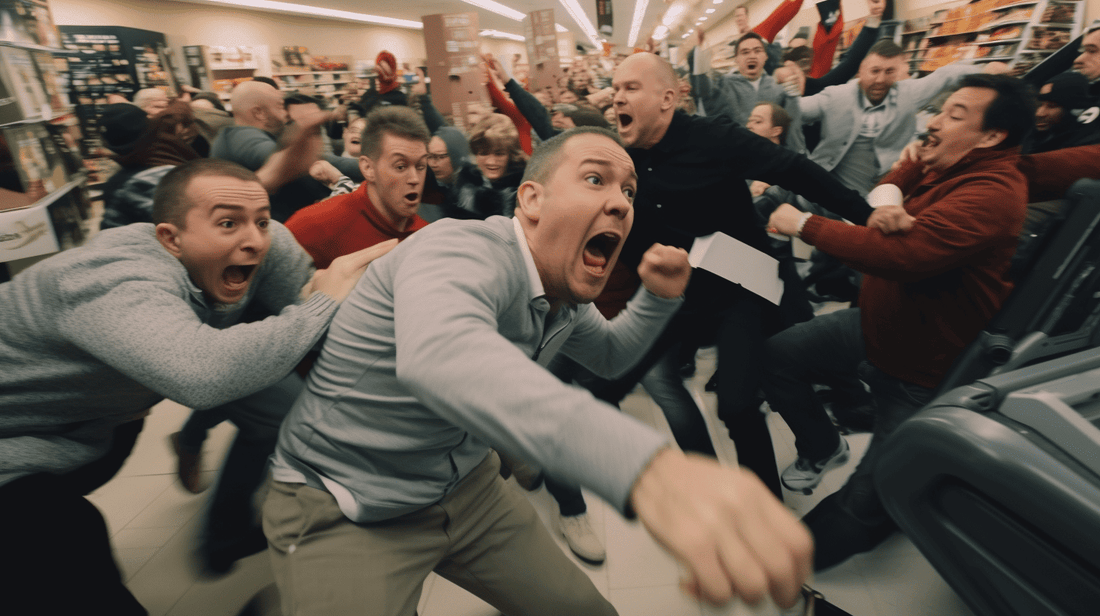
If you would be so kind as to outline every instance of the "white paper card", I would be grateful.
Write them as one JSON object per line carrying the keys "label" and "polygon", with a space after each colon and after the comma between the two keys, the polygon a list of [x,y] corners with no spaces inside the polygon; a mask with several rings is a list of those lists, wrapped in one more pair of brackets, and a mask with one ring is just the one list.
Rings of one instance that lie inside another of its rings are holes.
{"label": "white paper card", "polygon": [[742,286],[748,290],[778,305],[783,292],[783,283],[778,276],[778,260],[750,246],[723,233],[719,232],[708,236],[696,238],[689,253],[689,263],[694,267],[706,270]]}

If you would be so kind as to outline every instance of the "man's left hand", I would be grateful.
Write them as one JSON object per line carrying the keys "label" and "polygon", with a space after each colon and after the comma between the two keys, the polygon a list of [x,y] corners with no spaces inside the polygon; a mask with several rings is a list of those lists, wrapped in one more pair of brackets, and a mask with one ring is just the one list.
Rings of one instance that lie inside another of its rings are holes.
{"label": "man's left hand", "polygon": [[691,267],[688,261],[688,253],[684,249],[654,243],[645,253],[638,268],[638,273],[645,288],[657,296],[668,299],[679,297],[683,294],[690,278]]}
{"label": "man's left hand", "polygon": [[867,221],[867,227],[878,229],[885,234],[902,233],[907,232],[912,228],[915,218],[907,213],[901,205],[888,205],[875,208]]}
{"label": "man's left hand", "polygon": [[802,211],[789,204],[785,203],[779,206],[772,214],[769,219],[768,226],[768,230],[777,233],[793,237],[798,235],[798,224],[805,212]]}

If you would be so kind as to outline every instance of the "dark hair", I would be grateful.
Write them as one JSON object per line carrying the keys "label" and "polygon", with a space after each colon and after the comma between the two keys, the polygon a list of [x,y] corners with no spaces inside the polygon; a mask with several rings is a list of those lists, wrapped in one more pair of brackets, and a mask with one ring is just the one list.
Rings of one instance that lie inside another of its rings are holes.
{"label": "dark hair", "polygon": [[284,96],[284,106],[289,109],[289,107],[296,105],[315,104],[322,110],[327,109],[322,99],[299,93],[289,93]]}
{"label": "dark hair", "polygon": [[545,141],[535,148],[527,163],[522,180],[523,182],[532,181],[541,184],[545,184],[556,168],[558,163],[561,151],[566,142],[576,136],[586,134],[593,134],[605,137],[612,140],[621,147],[625,147],[620,137],[615,133],[607,129],[591,126],[582,126],[567,130]]}
{"label": "dark hair", "polygon": [[383,138],[387,134],[403,138],[420,141],[427,145],[431,138],[431,133],[420,115],[409,107],[398,105],[387,105],[376,108],[366,118],[367,125],[361,136],[361,154],[375,160],[381,155]]}
{"label": "dark hair", "polygon": [[997,148],[1003,149],[1019,145],[1034,127],[1034,120],[1037,102],[1030,85],[1020,79],[1006,75],[997,75],[977,73],[968,75],[961,80],[959,89],[969,87],[990,89],[996,91],[996,97],[984,111],[982,126],[983,130],[997,129],[1006,131],[1007,135]]}
{"label": "dark hair", "polygon": [[769,101],[762,101],[757,103],[754,107],[762,106],[768,106],[771,110],[771,121],[773,126],[778,126],[782,129],[779,138],[780,144],[785,145],[787,140],[787,136],[789,128],[792,122],[791,116],[785,109],[774,103]]}
{"label": "dark hair", "polygon": [[260,179],[255,173],[236,163],[221,159],[201,158],[184,163],[169,171],[160,181],[154,193],[153,201],[152,220],[154,224],[168,223],[184,228],[187,213],[193,205],[187,191],[192,180],[198,177],[207,176],[228,177],[260,184]]}
{"label": "dark hair", "polygon": [[760,41],[762,45],[766,48],[767,44],[763,37],[755,32],[751,31],[741,36],[735,43],[735,54],[739,53],[739,50],[742,43],[748,40],[754,39]]}
{"label": "dark hair", "polygon": [[275,80],[269,77],[263,76],[254,76],[252,80],[270,85],[279,91],[279,86]]}
{"label": "dark hair", "polygon": [[217,109],[221,111],[226,111],[226,108],[217,94],[213,92],[204,91],[192,95],[192,100],[204,100],[209,102]]}
{"label": "dark hair", "polygon": [[873,54],[888,59],[895,58],[901,56],[904,52],[902,48],[891,40],[887,39],[883,39],[875,43],[867,52],[868,56]]}
{"label": "dark hair", "polygon": [[803,44],[802,46],[794,47],[787,50],[782,57],[783,62],[791,61],[797,63],[803,59],[813,59],[813,52],[811,48]]}

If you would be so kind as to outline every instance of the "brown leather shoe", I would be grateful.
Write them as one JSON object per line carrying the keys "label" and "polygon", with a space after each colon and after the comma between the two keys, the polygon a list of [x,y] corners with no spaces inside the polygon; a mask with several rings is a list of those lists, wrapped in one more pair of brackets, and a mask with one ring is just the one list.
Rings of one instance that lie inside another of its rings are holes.
{"label": "brown leather shoe", "polygon": [[185,489],[195,495],[205,490],[207,486],[201,482],[201,451],[196,453],[189,452],[182,448],[179,441],[180,431],[170,435],[170,443],[178,459],[177,475]]}

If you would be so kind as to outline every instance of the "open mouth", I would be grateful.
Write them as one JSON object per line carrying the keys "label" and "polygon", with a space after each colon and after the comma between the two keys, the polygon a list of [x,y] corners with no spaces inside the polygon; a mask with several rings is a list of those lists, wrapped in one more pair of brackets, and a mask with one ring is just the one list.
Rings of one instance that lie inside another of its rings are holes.
{"label": "open mouth", "polygon": [[420,199],[420,192],[409,192],[404,195],[404,199],[409,203],[418,203]]}
{"label": "open mouth", "polygon": [[928,148],[937,146],[940,142],[940,139],[930,133],[926,133],[923,137],[922,146]]}
{"label": "open mouth", "polygon": [[619,113],[617,117],[620,129],[625,128],[630,125],[633,121],[633,117],[628,114],[623,114]]}
{"label": "open mouth", "polygon": [[223,282],[228,289],[232,291],[239,291],[247,288],[249,282],[251,277],[257,268],[257,264],[251,264],[249,265],[231,265],[225,268],[222,275]]}
{"label": "open mouth", "polygon": [[597,276],[601,276],[607,271],[607,267],[610,260],[621,240],[621,236],[613,232],[604,232],[593,237],[586,243],[583,253],[583,263],[590,272]]}

